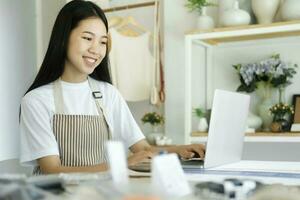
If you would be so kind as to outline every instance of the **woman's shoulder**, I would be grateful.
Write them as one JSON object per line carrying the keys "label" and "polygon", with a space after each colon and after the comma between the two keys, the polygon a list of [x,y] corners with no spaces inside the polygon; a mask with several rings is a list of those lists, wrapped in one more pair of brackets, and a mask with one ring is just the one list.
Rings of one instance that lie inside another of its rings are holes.
{"label": "woman's shoulder", "polygon": [[22,98],[22,102],[42,102],[47,103],[53,96],[53,90],[52,83],[50,83],[39,87],[32,90],[23,96],[25,97]]}
{"label": "woman's shoulder", "polygon": [[123,99],[120,93],[116,87],[110,83],[102,81],[96,80],[100,90],[103,95],[104,98],[103,99],[105,104],[108,105],[113,105],[117,100],[117,102]]}
{"label": "woman's shoulder", "polygon": [[118,92],[118,91],[115,86],[110,83],[107,82],[94,79],[92,79],[96,81],[99,86],[101,92],[108,94],[114,94]]}

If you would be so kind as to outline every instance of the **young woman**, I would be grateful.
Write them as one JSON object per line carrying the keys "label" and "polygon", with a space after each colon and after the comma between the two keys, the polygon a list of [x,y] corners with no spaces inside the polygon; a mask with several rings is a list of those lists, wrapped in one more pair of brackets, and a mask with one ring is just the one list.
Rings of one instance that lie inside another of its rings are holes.
{"label": "young woman", "polygon": [[[21,164],[34,166],[34,174],[46,173],[75,172],[92,172],[103,171],[108,169],[105,151],[105,142],[111,139],[120,140],[134,153],[128,157],[128,164],[133,165],[153,156],[159,149],[148,144],[138,126],[134,120],[124,100],[116,89],[111,84],[108,66],[108,53],[109,41],[107,20],[102,10],[91,2],[80,0],[73,0],[64,6],[59,13],[55,22],[46,54],[39,72],[37,76],[23,98],[21,104],[20,128],[21,132]],[[196,154],[204,157],[204,147],[200,145],[186,145],[184,146],[171,146],[162,148],[170,152],[174,152],[183,157],[188,158]]]}

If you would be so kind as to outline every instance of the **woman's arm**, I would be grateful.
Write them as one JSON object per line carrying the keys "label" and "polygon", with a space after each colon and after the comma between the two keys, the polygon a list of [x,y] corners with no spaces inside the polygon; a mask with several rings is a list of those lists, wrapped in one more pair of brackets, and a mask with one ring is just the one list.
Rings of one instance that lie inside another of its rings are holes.
{"label": "woman's arm", "polygon": [[160,146],[152,146],[151,148],[155,151],[160,150],[158,151],[164,150],[170,153],[174,153],[178,154],[181,158],[187,159],[195,157],[205,158],[205,146],[201,144],[191,144],[189,145],[173,145],[158,147]]}
{"label": "woman's arm", "polygon": [[37,161],[41,169],[41,171],[45,174],[62,173],[81,172],[99,172],[108,170],[108,165],[105,163],[97,164],[99,165],[90,166],[72,167],[62,166],[60,161],[59,156],[54,155],[52,156],[48,156],[38,159]]}
{"label": "woman's arm", "polygon": [[[104,163],[98,164],[99,165],[90,166],[72,167],[62,166],[60,161],[59,156],[47,156],[42,158],[38,159],[38,163],[42,172],[45,174],[63,173],[80,172],[96,172],[107,171],[109,168],[108,164]],[[153,157],[153,152],[144,150],[141,150],[134,153],[127,158],[127,161],[129,166],[134,165],[138,163],[146,161]]]}
{"label": "woman's arm", "polygon": [[136,153],[140,151],[149,151],[155,154],[159,153],[161,151],[166,151],[169,153],[176,153],[183,158],[191,158],[198,155],[200,158],[204,158],[205,154],[205,146],[201,144],[181,145],[158,146],[152,146],[145,140],[141,140],[130,147],[130,150],[134,153]]}

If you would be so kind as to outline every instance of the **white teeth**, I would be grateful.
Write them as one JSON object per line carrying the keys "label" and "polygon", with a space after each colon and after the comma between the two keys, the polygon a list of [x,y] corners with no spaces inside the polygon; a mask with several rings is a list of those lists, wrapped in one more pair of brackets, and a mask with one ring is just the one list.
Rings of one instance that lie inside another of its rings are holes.
{"label": "white teeth", "polygon": [[96,62],[96,60],[91,58],[86,58],[87,61],[92,63]]}

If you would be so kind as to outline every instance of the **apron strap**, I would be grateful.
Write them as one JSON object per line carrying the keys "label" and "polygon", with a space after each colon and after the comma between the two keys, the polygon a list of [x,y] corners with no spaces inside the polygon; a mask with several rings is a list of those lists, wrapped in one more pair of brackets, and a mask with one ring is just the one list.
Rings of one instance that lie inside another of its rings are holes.
{"label": "apron strap", "polygon": [[64,114],[65,114],[64,111],[63,100],[63,96],[61,87],[60,78],[55,81],[54,80],[53,87],[54,91],[53,89],[54,101],[55,109],[55,113]]}
{"label": "apron strap", "polygon": [[[102,113],[109,127],[107,111],[103,105],[103,99],[101,91],[99,89],[97,81],[96,81],[88,76],[88,80],[90,87],[92,91],[93,97],[95,101],[97,109],[99,115]],[[63,95],[60,80],[60,78],[55,81],[54,82],[53,88],[55,109],[55,113],[61,114],[65,114],[64,110],[63,101]]]}
{"label": "apron strap", "polygon": [[[100,113],[102,112],[107,123],[109,125],[108,121],[108,117],[106,109],[104,105],[103,104],[103,96],[100,90],[99,89],[97,81],[96,81],[88,76],[88,80],[91,90],[92,90],[92,94],[97,106],[98,112]],[[101,110],[98,109],[100,108]]]}

